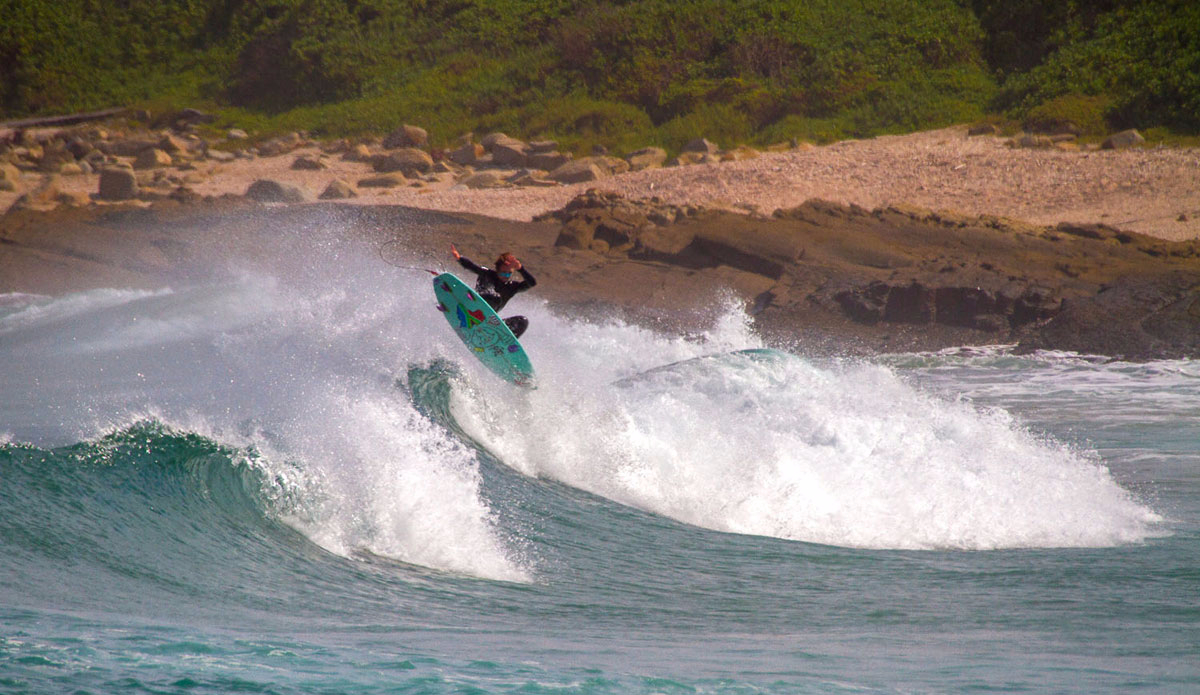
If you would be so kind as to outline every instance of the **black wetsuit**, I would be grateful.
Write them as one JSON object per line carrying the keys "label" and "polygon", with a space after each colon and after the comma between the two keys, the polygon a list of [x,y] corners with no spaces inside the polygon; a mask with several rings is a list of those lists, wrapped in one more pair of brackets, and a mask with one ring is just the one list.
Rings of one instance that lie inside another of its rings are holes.
{"label": "black wetsuit", "polygon": [[[519,282],[506,281],[493,269],[480,266],[464,256],[460,256],[458,260],[463,267],[477,275],[476,290],[479,294],[495,311],[499,312],[513,296],[536,285],[536,280],[523,266],[519,271],[524,279]],[[517,338],[528,328],[528,319],[523,316],[514,316],[503,320]]]}

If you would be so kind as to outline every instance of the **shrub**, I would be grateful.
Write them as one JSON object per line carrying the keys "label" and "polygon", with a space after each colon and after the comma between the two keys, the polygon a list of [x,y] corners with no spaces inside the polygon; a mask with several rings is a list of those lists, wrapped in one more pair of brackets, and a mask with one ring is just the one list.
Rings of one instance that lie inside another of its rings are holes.
{"label": "shrub", "polygon": [[1101,136],[1110,130],[1105,116],[1111,106],[1111,99],[1106,96],[1087,96],[1079,94],[1069,94],[1048,100],[1030,109],[1023,121],[1024,129],[1031,132],[1054,133],[1070,133],[1086,136]]}

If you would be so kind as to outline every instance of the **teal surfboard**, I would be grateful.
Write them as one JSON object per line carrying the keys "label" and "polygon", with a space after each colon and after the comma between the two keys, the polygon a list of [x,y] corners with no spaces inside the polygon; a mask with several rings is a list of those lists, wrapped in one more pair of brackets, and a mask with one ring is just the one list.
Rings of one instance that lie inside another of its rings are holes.
{"label": "teal surfboard", "polygon": [[438,303],[437,307],[460,338],[482,363],[502,378],[517,385],[533,387],[533,368],[524,350],[517,339],[496,313],[474,290],[453,274],[444,273],[433,279],[434,290]]}

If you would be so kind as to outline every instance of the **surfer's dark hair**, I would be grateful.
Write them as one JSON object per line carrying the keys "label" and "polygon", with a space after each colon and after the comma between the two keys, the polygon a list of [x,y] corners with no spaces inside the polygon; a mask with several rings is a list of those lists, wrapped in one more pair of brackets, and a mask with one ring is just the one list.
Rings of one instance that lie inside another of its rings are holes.
{"label": "surfer's dark hair", "polygon": [[495,262],[495,266],[498,268],[503,265],[515,265],[519,262],[516,256],[508,251],[498,256]]}

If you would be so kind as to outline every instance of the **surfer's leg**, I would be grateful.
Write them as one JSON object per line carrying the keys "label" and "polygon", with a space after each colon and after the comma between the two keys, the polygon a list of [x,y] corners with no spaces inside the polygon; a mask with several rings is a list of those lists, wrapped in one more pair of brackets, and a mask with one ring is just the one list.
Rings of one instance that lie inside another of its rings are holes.
{"label": "surfer's leg", "polygon": [[504,323],[510,328],[515,337],[519,338],[526,330],[528,328],[529,322],[527,318],[523,316],[515,316],[504,319]]}

